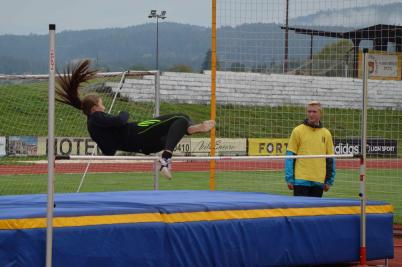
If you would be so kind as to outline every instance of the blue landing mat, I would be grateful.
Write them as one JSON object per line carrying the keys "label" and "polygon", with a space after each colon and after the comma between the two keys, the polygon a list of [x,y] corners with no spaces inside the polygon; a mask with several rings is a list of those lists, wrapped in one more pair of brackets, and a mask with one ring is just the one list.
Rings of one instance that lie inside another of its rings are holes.
{"label": "blue landing mat", "polygon": [[[306,264],[319,264],[358,261],[360,233],[359,226],[359,201],[347,199],[324,199],[271,195],[262,193],[210,191],[132,191],[128,192],[115,192],[68,194],[57,194],[56,198],[53,261],[54,266],[228,266],[288,266]],[[45,266],[46,212],[46,195],[0,196],[0,266]],[[369,202],[367,209],[367,247],[368,259],[393,258],[392,226],[393,222],[392,206],[382,202]]]}

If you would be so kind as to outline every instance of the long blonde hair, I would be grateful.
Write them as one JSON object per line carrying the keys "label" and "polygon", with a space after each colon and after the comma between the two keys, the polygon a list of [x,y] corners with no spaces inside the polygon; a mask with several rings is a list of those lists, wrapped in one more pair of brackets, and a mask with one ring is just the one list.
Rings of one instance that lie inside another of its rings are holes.
{"label": "long blonde hair", "polygon": [[84,114],[89,115],[91,114],[91,108],[96,105],[99,101],[100,97],[94,94],[87,95],[81,100],[79,93],[79,90],[82,83],[87,82],[95,77],[98,71],[90,69],[90,59],[84,59],[73,65],[72,64],[68,65],[66,70],[61,74],[59,73],[57,78],[56,95],[57,95],[56,100],[60,102],[71,106],[83,111]]}

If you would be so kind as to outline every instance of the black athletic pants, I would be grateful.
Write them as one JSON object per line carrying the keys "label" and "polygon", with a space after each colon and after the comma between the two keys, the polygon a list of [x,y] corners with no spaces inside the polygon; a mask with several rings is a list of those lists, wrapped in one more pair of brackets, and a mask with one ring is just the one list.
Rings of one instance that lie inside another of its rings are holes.
{"label": "black athletic pants", "polygon": [[323,188],[319,186],[308,186],[294,185],[294,189],[293,190],[294,196],[299,196],[316,197],[322,197],[323,193]]}
{"label": "black athletic pants", "polygon": [[187,132],[188,127],[193,124],[187,115],[183,114],[170,114],[161,116],[148,120],[137,123],[137,127],[136,140],[140,152],[145,154],[154,153],[164,150],[168,150],[173,151],[176,146]]}

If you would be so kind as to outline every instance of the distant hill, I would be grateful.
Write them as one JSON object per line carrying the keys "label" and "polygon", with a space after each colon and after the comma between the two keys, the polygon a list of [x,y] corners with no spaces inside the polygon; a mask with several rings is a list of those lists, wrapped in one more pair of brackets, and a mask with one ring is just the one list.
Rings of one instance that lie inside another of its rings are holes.
{"label": "distant hill", "polygon": [[[151,69],[155,69],[155,24],[146,24],[124,28],[76,31],[65,31],[57,34],[56,41],[56,61],[59,67],[74,59],[81,58],[91,58],[99,67],[103,67],[110,72],[133,67]],[[232,63],[240,62],[251,68],[257,64],[275,64],[280,63],[283,57],[284,33],[277,24],[246,24],[235,27],[226,27],[218,30],[218,47],[219,59],[222,68],[229,68]],[[191,66],[194,71],[199,71],[211,42],[211,32],[210,28],[174,23],[161,23],[159,31],[159,60],[161,69],[166,69],[176,64],[185,64]],[[29,35],[25,36],[3,35],[0,38],[0,73],[12,74],[29,73],[48,73],[48,35]],[[291,57],[307,57],[309,50],[309,36],[290,34],[289,52]],[[316,49],[323,48],[320,44]]]}
{"label": "distant hill", "polygon": [[294,25],[317,26],[339,26],[357,28],[363,28],[372,25],[381,24],[398,25],[402,25],[402,3],[390,3],[392,4],[380,5],[371,5],[363,7],[347,8],[343,9],[329,10],[322,11],[311,15],[298,17],[294,19],[290,19],[289,23]]}
{"label": "distant hill", "polygon": [[[75,31],[66,31],[57,33],[56,42],[56,61],[59,68],[75,58],[91,58],[96,66],[108,71],[116,71],[129,68],[146,69],[155,69],[156,29],[155,24],[149,23],[130,27]],[[260,23],[245,24],[234,27],[224,27],[218,29],[218,58],[221,69],[230,69],[233,64],[241,65],[245,68],[252,69],[259,65],[281,67],[284,55],[284,32],[278,24]],[[177,64],[184,64],[192,67],[193,71],[199,71],[211,42],[211,29],[206,27],[164,22],[159,24],[159,60],[161,70],[167,69]],[[300,17],[290,20],[289,26],[298,26],[340,31],[347,31],[353,28],[373,25],[380,23],[397,24],[402,21],[401,13],[402,3],[380,6],[371,6],[341,10],[326,10],[307,16]],[[0,35],[0,73],[12,74],[31,73],[48,73],[48,35]],[[289,35],[289,59],[294,62],[306,60],[310,52],[310,36],[297,34],[290,30]],[[336,39],[315,36],[313,46],[314,53]],[[351,25],[346,22],[353,22],[353,16],[359,16],[358,21],[364,23]],[[334,22],[335,17],[344,24],[338,26]],[[367,14],[377,14],[371,17]]]}
{"label": "distant hill", "polygon": [[[139,66],[155,69],[155,56],[156,30],[154,24],[145,24],[134,27],[76,31],[66,31],[57,33],[56,42],[56,60],[59,65],[63,65],[73,59],[86,57],[94,60],[97,64],[110,70],[119,70],[134,66]],[[210,43],[209,36],[211,30],[201,27],[171,23],[161,23],[159,31],[159,56],[161,68],[165,68],[173,64],[182,63],[198,68],[201,64]],[[3,35],[0,38],[0,73],[20,73],[25,72],[44,73],[48,71],[47,63],[48,53],[48,35],[29,35],[25,36]]]}

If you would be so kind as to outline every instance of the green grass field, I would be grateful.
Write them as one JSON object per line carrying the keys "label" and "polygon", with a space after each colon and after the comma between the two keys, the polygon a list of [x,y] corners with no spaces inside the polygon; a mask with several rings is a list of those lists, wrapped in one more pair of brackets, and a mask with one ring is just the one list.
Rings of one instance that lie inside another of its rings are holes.
{"label": "green grass field", "polygon": [[[242,138],[288,138],[292,130],[306,115],[303,107],[288,106],[270,107],[268,102],[266,106],[249,106],[226,104],[218,104],[216,109],[217,125],[216,131],[217,137]],[[0,84],[0,126],[0,136],[47,136],[47,82],[36,82],[34,83]],[[283,181],[283,172],[225,172],[218,174],[216,183],[219,190],[253,191],[289,194]],[[402,223],[402,180],[401,170],[378,170],[368,171],[368,198],[387,201],[394,205],[398,223]],[[126,190],[153,190],[151,174],[137,173],[120,173],[118,174],[89,174],[81,191],[88,192]],[[368,137],[376,137],[396,140],[398,144],[398,156],[402,155],[402,111],[386,109],[380,110],[368,109]],[[344,138],[360,136],[360,109],[345,109],[325,108],[324,125],[330,129],[335,138]],[[61,137],[79,137],[88,136],[86,128],[85,117],[81,112],[61,103],[56,103],[55,135]],[[0,175],[0,195],[42,193],[47,191],[47,175],[16,175],[10,176]],[[160,180],[160,189],[209,189],[209,174],[192,172],[183,173],[177,172],[173,181]],[[339,170],[337,176],[336,186],[326,196],[357,198],[359,189],[358,175],[349,171]],[[169,103],[161,102],[161,114],[181,112],[187,114],[195,121],[201,121],[210,118],[210,105]],[[129,111],[132,120],[141,120],[151,116],[153,107],[150,103],[129,102],[124,97],[118,97],[112,113],[122,110]],[[81,175],[56,175],[56,192],[75,192],[81,179]],[[45,159],[42,157],[1,157],[0,165],[19,164],[24,160],[34,160]],[[103,97],[106,106],[113,100],[104,92],[97,92]]]}
{"label": "green grass field", "polygon": [[[222,105],[217,104],[217,137],[242,138],[258,137],[267,138],[285,138],[289,137],[291,130],[304,119],[305,113],[304,107],[284,106],[275,107],[265,106]],[[15,85],[9,84],[0,84],[0,98],[2,102],[0,106],[0,136],[19,136],[23,135],[38,136],[47,136],[47,82],[38,83],[24,83]],[[378,137],[402,140],[402,132],[400,128],[402,124],[402,111],[396,110],[378,110],[368,109],[368,137]],[[326,127],[330,129],[336,138],[344,138],[354,136],[360,136],[360,110],[353,109],[325,108],[325,114],[323,120]],[[61,103],[56,103],[56,117],[55,126],[56,136],[88,136],[86,128],[85,117],[80,111]],[[181,112],[188,114],[195,122],[210,118],[210,106],[199,104],[167,103],[162,102],[160,113],[163,114]],[[112,114],[122,110],[128,111],[131,115],[132,120],[142,120],[152,115],[152,105],[148,103],[129,102],[124,98],[117,98]],[[106,108],[111,102],[111,96],[103,93],[98,93],[103,97]]]}
{"label": "green grass field", "polygon": [[[216,190],[259,192],[290,195],[291,191],[287,190],[286,184],[283,179],[284,175],[282,171],[227,171],[223,172],[218,172],[216,176]],[[153,178],[151,173],[88,173],[80,192],[126,191],[139,190],[153,190]],[[397,178],[397,181],[392,181],[396,186],[395,191],[390,191],[388,186],[382,182],[384,177],[396,177],[397,170],[370,170],[367,172],[367,195],[370,200],[379,200],[388,202],[392,204],[395,210],[395,223],[402,223],[402,199],[400,194],[402,182],[402,177]],[[0,176],[0,194],[5,195],[24,194],[43,193],[47,193],[47,175],[16,175],[12,176]],[[169,181],[162,177],[159,182],[159,190],[209,190],[209,172],[175,172],[173,180]],[[334,187],[327,193],[325,193],[325,197],[336,197],[358,199],[359,187],[357,170],[338,170]],[[76,191],[80,182],[82,174],[57,174],[55,186],[57,193],[71,193]],[[380,171],[381,176],[378,175]]]}

